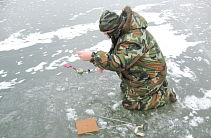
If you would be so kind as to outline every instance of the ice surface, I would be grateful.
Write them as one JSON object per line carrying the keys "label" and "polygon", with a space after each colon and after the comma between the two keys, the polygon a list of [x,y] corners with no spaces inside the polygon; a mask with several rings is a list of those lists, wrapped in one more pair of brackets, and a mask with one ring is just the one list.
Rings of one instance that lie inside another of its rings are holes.
{"label": "ice surface", "polygon": [[13,88],[16,84],[18,84],[22,83],[25,79],[19,80],[17,82],[17,78],[15,79],[10,80],[12,81],[6,82],[7,81],[0,82],[0,90],[5,89]]}
{"label": "ice surface", "polygon": [[41,70],[43,70],[44,67],[42,67],[48,63],[44,62],[41,62],[40,64],[35,67],[27,69],[26,72],[30,72],[34,71],[35,72]]}
{"label": "ice surface", "polygon": [[185,106],[186,106],[191,109],[195,110],[199,110],[203,109],[203,110],[211,108],[211,90],[204,92],[204,96],[201,98],[197,97],[194,95],[186,96],[184,100],[184,102]]}
{"label": "ice surface", "polygon": [[67,114],[66,112],[67,120],[77,120],[77,115],[75,109],[70,108],[66,110]]}
{"label": "ice surface", "polygon": [[95,114],[93,110],[91,109],[86,109],[86,111],[85,112],[90,115],[94,115]]}
{"label": "ice surface", "polygon": [[[141,14],[148,22],[148,29],[156,39],[166,59],[168,70],[167,78],[169,83],[169,87],[174,87],[179,102],[158,109],[141,112],[127,110],[123,108],[121,104],[123,95],[119,87],[121,81],[115,73],[110,71],[106,71],[102,74],[98,74],[95,67],[88,62],[80,61],[76,54],[77,50],[96,51],[100,50],[109,51],[111,43],[99,30],[98,24],[100,15],[104,10],[109,9],[114,11],[120,14],[125,6],[124,2],[114,1],[89,1],[85,2],[80,0],[74,2],[65,0],[62,3],[57,1],[32,1],[22,0],[20,1],[10,1],[0,3],[0,14],[2,18],[0,22],[1,29],[0,44],[0,128],[0,137],[71,137],[78,137],[74,121],[88,118],[95,117],[99,126],[104,129],[92,134],[93,137],[135,137],[134,130],[135,125],[123,125],[119,122],[102,119],[98,116],[102,116],[139,124],[148,123],[149,127],[145,133],[147,137],[184,137],[188,138],[199,137],[209,137],[211,134],[210,119],[211,97],[210,77],[211,51],[210,46],[210,1],[190,1],[186,0],[170,1],[161,0],[155,1],[141,1],[133,1],[127,2],[133,10]],[[72,68],[65,68],[63,64],[71,64],[76,68],[90,69],[91,72],[80,75]],[[119,127],[108,128],[108,126],[117,126]],[[86,134],[81,137],[91,137]]]}

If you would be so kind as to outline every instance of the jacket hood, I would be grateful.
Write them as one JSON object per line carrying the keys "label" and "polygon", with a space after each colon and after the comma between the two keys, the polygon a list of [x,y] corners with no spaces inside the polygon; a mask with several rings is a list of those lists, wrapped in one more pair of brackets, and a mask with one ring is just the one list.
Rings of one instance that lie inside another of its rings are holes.
{"label": "jacket hood", "polygon": [[139,29],[146,29],[148,25],[147,26],[147,22],[144,17],[143,17],[137,13],[132,11],[130,7],[126,6],[122,12],[120,16],[122,16],[126,14],[127,19],[124,25],[123,26],[123,30],[122,28],[123,34],[125,34],[132,30]]}

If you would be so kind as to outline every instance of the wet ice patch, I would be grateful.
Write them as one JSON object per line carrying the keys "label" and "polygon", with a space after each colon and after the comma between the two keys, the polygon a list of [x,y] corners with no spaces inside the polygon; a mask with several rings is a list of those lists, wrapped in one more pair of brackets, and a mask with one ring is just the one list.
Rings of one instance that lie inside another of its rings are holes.
{"label": "wet ice patch", "polygon": [[200,98],[196,97],[195,95],[187,96],[185,97],[184,101],[184,105],[189,108],[194,110],[209,109],[211,106],[211,90],[208,91],[204,93],[204,97]]}
{"label": "wet ice patch", "polygon": [[67,113],[66,112],[67,120],[77,120],[77,117],[75,109],[69,108],[71,109],[67,109],[66,111]]}
{"label": "wet ice patch", "polygon": [[18,112],[19,111],[13,111],[11,112],[4,117],[0,119],[0,124],[3,123],[4,123],[12,121],[13,118],[14,120],[14,116],[17,116]]}

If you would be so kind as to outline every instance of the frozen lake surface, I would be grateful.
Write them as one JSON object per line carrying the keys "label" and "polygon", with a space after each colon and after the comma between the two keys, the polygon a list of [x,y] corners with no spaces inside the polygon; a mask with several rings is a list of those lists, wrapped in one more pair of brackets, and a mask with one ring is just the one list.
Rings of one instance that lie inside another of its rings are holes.
{"label": "frozen lake surface", "polygon": [[[173,137],[185,138],[204,137],[211,137],[211,114],[210,110],[211,106],[211,46],[211,0],[167,0],[117,1],[109,0],[105,1],[91,0],[79,0],[72,2],[68,0],[59,1],[51,0],[38,0],[34,1],[22,0],[0,0],[0,138],[12,138],[23,137],[32,138],[36,137],[43,138],[72,137],[94,137],[98,138],[119,137],[136,137],[134,130],[136,126],[131,124],[123,125],[124,123],[103,118],[105,117],[138,124],[148,123],[148,130],[144,132],[146,137]],[[111,45],[110,40],[98,30],[98,24],[101,13],[107,9],[118,13],[119,14],[126,5],[130,6],[133,10],[145,17],[149,25],[148,29],[154,36],[165,55],[168,68],[168,73],[167,77],[170,87],[174,88],[178,98],[178,102],[161,108],[147,111],[132,111],[124,109],[121,103],[123,95],[119,87],[120,80],[114,72],[106,71],[102,74],[98,73],[93,65],[88,62],[83,62],[77,57],[76,52],[80,50],[85,50],[92,51],[103,50],[108,51]],[[94,117],[100,130],[96,132],[88,134],[78,135],[75,123],[75,121]],[[65,64],[72,64],[74,68],[90,69],[91,73],[78,74],[72,67],[68,68],[64,67]],[[119,125],[121,126],[110,128],[108,127]]]}

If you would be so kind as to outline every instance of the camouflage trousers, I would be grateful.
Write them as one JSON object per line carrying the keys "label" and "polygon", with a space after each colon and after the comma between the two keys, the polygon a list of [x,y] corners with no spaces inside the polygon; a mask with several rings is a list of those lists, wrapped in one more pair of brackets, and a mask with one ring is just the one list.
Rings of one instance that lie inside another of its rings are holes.
{"label": "camouflage trousers", "polygon": [[[149,96],[140,96],[135,92],[135,88],[130,86],[126,83],[123,81],[121,82],[120,87],[122,91],[124,94],[123,100],[122,105],[123,103],[124,108],[134,110],[144,110],[153,109],[164,106],[165,105],[169,103],[170,93],[169,89],[167,87],[168,84],[167,83],[166,78],[164,82],[161,86],[160,89],[159,89],[155,92]],[[134,94],[135,93],[137,94]]]}

